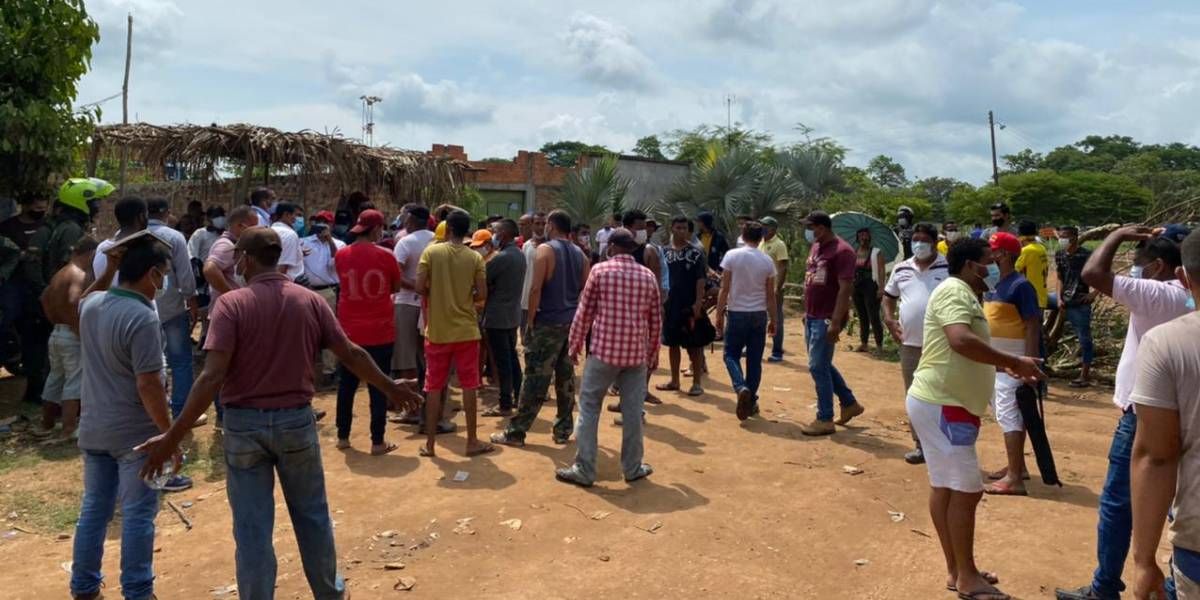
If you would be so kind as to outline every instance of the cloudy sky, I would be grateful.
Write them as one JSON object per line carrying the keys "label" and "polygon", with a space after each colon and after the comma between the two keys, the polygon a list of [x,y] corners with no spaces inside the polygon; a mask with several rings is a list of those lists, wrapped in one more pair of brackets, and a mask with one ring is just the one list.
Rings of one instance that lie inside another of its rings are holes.
{"label": "cloudy sky", "polygon": [[[1113,0],[1001,2],[986,0],[733,0],[554,2],[527,0],[438,2],[343,0],[89,0],[86,5],[101,27],[101,40],[80,90],[80,104],[119,93],[127,11],[135,16],[130,118],[157,123],[252,122],[287,129],[339,130],[352,138],[360,135],[360,94],[383,96],[376,110],[376,143],[425,150],[433,143],[463,144],[472,158],[507,157],[557,139],[577,139],[628,151],[640,136],[726,120],[725,96],[734,95],[733,121],[773,134],[778,142],[799,141],[798,122],[849,146],[852,165],[884,152],[902,161],[911,176],[949,175],[980,184],[991,174],[985,113],[992,108],[1006,128],[996,137],[1002,155],[1029,146],[1041,151],[1093,134],[1122,133],[1144,141],[1200,143],[1195,107],[1200,106],[1200,6],[1191,0],[1123,2]],[[103,103],[105,122],[120,122],[120,100]]]}

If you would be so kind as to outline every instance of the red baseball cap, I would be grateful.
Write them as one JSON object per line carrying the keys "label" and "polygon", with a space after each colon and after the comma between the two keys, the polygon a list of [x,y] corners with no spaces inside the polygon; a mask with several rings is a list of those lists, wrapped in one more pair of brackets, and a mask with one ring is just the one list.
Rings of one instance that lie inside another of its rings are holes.
{"label": "red baseball cap", "polygon": [[372,209],[368,209],[361,212],[354,227],[351,228],[350,233],[357,235],[378,227],[384,226],[385,222],[385,217],[380,211]]}
{"label": "red baseball cap", "polygon": [[1015,256],[1020,255],[1021,251],[1021,244],[1018,238],[1011,233],[1003,232],[997,232],[990,237],[989,245],[992,250],[1001,250],[1009,253]]}
{"label": "red baseball cap", "polygon": [[334,223],[334,216],[332,212],[327,210],[322,210],[313,215],[313,220],[323,220],[329,223]]}

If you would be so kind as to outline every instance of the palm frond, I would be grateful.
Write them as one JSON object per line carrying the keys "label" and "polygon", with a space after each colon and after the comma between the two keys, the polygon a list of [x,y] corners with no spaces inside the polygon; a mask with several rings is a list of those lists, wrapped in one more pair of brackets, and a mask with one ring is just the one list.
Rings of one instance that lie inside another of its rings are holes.
{"label": "palm frond", "polygon": [[622,210],[623,200],[630,186],[630,180],[619,175],[617,171],[618,161],[616,155],[606,155],[584,169],[568,173],[565,179],[559,201],[559,206],[570,215],[573,223],[586,223],[594,229],[600,228],[612,213]]}

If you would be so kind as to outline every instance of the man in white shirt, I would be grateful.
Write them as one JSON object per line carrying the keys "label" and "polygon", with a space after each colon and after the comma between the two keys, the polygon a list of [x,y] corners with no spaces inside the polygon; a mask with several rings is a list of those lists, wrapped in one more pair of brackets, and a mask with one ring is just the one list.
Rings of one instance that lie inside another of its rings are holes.
{"label": "man in white shirt", "polygon": [[274,222],[270,226],[279,236],[282,246],[282,252],[278,261],[278,267],[281,273],[285,274],[294,282],[305,274],[305,269],[303,256],[304,252],[301,246],[299,237],[293,226],[298,208],[293,204],[285,202],[279,202],[275,207],[273,215]]}
{"label": "man in white shirt", "polygon": [[[526,323],[530,292],[532,288],[533,267],[537,246],[544,241],[546,222],[546,213],[538,212],[532,216],[532,227],[531,236],[526,238],[522,250],[526,259],[526,269],[521,303],[522,313],[522,323]],[[524,343],[524,327],[522,327],[522,342]],[[600,255],[603,259],[603,250]],[[599,233],[596,238],[599,240]]]}
{"label": "man in white shirt", "polygon": [[[914,374],[922,354],[924,318],[930,295],[939,284],[949,277],[948,261],[935,250],[936,230],[932,225],[921,223],[914,228],[912,234],[913,257],[903,261],[894,268],[885,286],[882,303],[884,323],[894,339],[900,346],[900,361],[906,394],[912,383]],[[915,465],[924,463],[924,455],[917,435],[910,425],[910,429],[916,448],[904,455],[905,461]],[[899,319],[897,320],[897,301],[899,301]]]}
{"label": "man in white shirt", "polygon": [[[421,315],[421,300],[415,289],[418,266],[422,253],[434,241],[434,232],[428,229],[429,213],[428,207],[416,204],[409,204],[403,208],[402,219],[404,235],[394,244],[393,253],[401,272],[400,291],[394,294],[395,338],[391,364],[392,373],[402,378],[418,379],[423,389],[425,370],[424,343],[420,325]],[[402,423],[415,424],[421,419],[418,413],[406,413],[398,419]]]}
{"label": "man in white shirt", "polygon": [[[744,247],[728,251],[721,263],[721,286],[716,313],[717,317],[716,329],[724,332],[724,361],[737,397],[737,416],[740,421],[758,413],[758,389],[761,382],[763,356],[767,335],[775,331],[777,314],[775,310],[767,310],[776,306],[775,293],[776,267],[774,261],[759,249],[764,233],[763,226],[756,221],[748,221],[743,228],[741,237],[745,243]],[[744,371],[741,363],[744,352],[746,361]]]}
{"label": "man in white shirt", "polygon": [[[300,240],[303,255],[304,271],[309,288],[314,291],[324,299],[334,313],[337,314],[338,278],[335,266],[335,256],[338,250],[345,247],[345,243],[333,237],[331,229],[333,218],[331,211],[321,211],[311,217],[311,234]],[[326,348],[322,353],[322,369],[325,385],[329,384],[335,376],[337,364],[335,354]]]}
{"label": "man in white shirt", "polygon": [[[1139,347],[1144,335],[1153,328],[1187,313],[1190,293],[1177,278],[1177,270],[1181,263],[1180,249],[1175,239],[1183,228],[1172,225],[1157,236],[1148,228],[1133,226],[1121,228],[1111,233],[1091,255],[1082,272],[1083,281],[1102,294],[1127,307],[1130,314],[1125,342],[1117,369],[1113,401],[1122,412],[1109,453],[1109,466],[1099,501],[1097,536],[1097,566],[1090,584],[1071,590],[1055,590],[1058,600],[1083,600],[1117,598],[1125,588],[1122,575],[1130,547],[1132,532],[1131,455],[1138,424],[1131,395],[1136,384]],[[1118,276],[1113,271],[1114,257],[1123,243],[1137,243],[1130,276]]]}
{"label": "man in white shirt", "polygon": [[212,246],[225,230],[226,224],[225,208],[218,206],[212,206],[206,211],[206,225],[195,230],[188,241],[188,249],[191,259],[198,260],[201,265],[207,258]]}
{"label": "man in white shirt", "polygon": [[[622,213],[612,213],[610,222],[605,224],[605,226],[595,233],[595,239],[598,245],[598,253],[600,260],[604,260],[606,253],[609,238],[613,230],[622,226]],[[542,228],[537,228],[537,235],[542,235]],[[527,271],[527,273],[533,268],[531,267]]]}

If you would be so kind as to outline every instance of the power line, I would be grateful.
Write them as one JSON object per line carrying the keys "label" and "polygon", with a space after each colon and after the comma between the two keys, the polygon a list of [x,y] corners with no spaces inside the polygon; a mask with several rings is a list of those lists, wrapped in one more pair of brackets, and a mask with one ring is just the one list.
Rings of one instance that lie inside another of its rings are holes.
{"label": "power line", "polygon": [[82,110],[88,107],[97,106],[104,103],[122,96],[123,92],[118,92],[114,94],[97,101],[80,105],[76,109],[76,113],[82,112]]}

